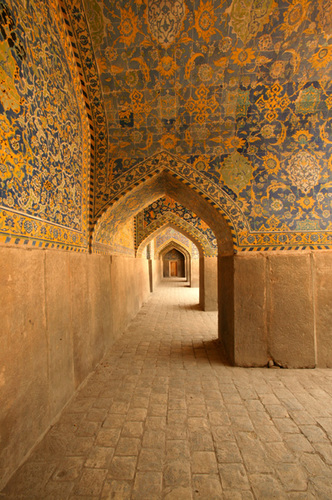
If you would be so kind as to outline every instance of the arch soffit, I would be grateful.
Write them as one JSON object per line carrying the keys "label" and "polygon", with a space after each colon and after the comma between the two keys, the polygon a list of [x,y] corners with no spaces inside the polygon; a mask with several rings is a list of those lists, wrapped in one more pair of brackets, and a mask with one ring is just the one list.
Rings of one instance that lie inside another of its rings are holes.
{"label": "arch soffit", "polygon": [[191,258],[191,254],[187,249],[174,239],[171,239],[166,242],[165,242],[163,246],[155,252],[155,257],[162,259],[170,250],[175,249],[182,253],[184,257],[190,260]]}
{"label": "arch soffit", "polygon": [[206,256],[205,249],[202,244],[202,242],[186,230],[185,226],[179,226],[175,225],[172,221],[165,220],[163,224],[159,227],[155,229],[155,231],[151,233],[141,242],[136,251],[137,257],[142,257],[144,249],[148,243],[160,234],[164,229],[168,227],[172,228],[183,235],[195,244],[198,249],[200,256]]}
{"label": "arch soffit", "polygon": [[183,228],[188,235],[187,237],[197,245],[196,242],[199,243],[203,250],[205,256],[217,256],[217,248],[212,247],[210,243],[204,234],[198,229],[184,219],[178,216],[171,212],[168,212],[159,217],[152,222],[148,227],[146,233],[142,235],[142,239],[138,242],[137,248],[152,234],[158,229],[168,223],[173,224],[176,230]]}
{"label": "arch soffit", "polygon": [[[191,165],[185,162],[177,156],[167,151],[161,151],[135,165],[119,177],[115,181],[108,189],[108,199],[106,203],[106,208],[116,198],[122,196],[138,183],[144,182],[148,178],[163,171],[168,171],[185,184],[196,191],[218,211],[221,213],[233,230],[238,230],[249,229],[247,222],[243,213],[234,200],[215,183],[196,171]],[[241,220],[242,224],[238,225]]]}
{"label": "arch soffit", "polygon": [[[231,252],[238,246],[240,234],[247,236],[250,231],[246,218],[240,208],[232,198],[215,183],[199,173],[178,156],[166,151],[161,151],[139,162],[109,185],[97,182],[98,176],[104,177],[109,163],[108,140],[106,112],[100,80],[93,78],[98,72],[96,61],[93,57],[93,69],[89,70],[91,63],[90,53],[94,53],[88,24],[83,7],[82,0],[59,0],[66,23],[71,28],[69,33],[77,50],[75,56],[77,60],[83,92],[86,97],[87,108],[94,111],[88,117],[90,122],[91,138],[94,147],[91,153],[91,177],[93,181],[93,201],[90,207],[90,245],[94,235],[95,225],[106,210],[136,186],[145,181],[150,177],[163,171],[168,171],[198,193],[200,197],[206,200],[216,212],[221,214],[225,233],[231,232],[227,238],[219,238],[219,247],[226,252]],[[81,44],[76,42],[82,37],[89,48],[82,51]],[[215,229],[208,223],[215,233]]]}
{"label": "arch soffit", "polygon": [[[225,217],[215,204],[210,201],[200,192],[181,176],[172,172],[162,164],[159,158],[155,166],[151,159],[152,167],[144,167],[144,172],[138,180],[133,176],[136,182],[131,183],[130,187],[123,188],[120,194],[114,190],[112,195],[104,211],[95,224],[92,236],[93,241],[98,239],[98,233],[101,227],[108,227],[110,231],[114,231],[113,228],[119,226],[119,221],[124,222],[127,218],[135,215],[148,205],[165,195],[169,196],[197,214],[200,218],[208,224],[214,232],[218,241],[219,252],[228,253],[232,253],[237,240],[229,224],[226,222]],[[168,152],[165,159],[170,159]],[[191,173],[195,172],[191,167]]]}

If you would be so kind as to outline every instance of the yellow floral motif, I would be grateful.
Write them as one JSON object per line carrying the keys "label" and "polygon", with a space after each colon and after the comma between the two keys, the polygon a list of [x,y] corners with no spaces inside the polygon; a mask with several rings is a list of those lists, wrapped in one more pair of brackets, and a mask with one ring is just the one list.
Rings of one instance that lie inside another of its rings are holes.
{"label": "yellow floral motif", "polygon": [[332,95],[330,95],[326,100],[325,102],[327,107],[329,108],[327,109],[331,109],[332,107]]}
{"label": "yellow floral motif", "polygon": [[[15,146],[19,144],[15,137],[9,122],[5,114],[0,119],[0,128],[1,132],[0,141],[0,183],[10,179],[22,182],[26,171],[32,173],[32,169],[30,163],[33,159],[33,156],[30,147],[26,145],[26,151],[24,156],[22,152]],[[9,183],[6,187],[10,187]]]}
{"label": "yellow floral motif", "polygon": [[132,216],[126,223],[119,228],[119,230],[116,235],[116,244],[126,248],[128,249],[132,249],[134,252],[134,220]]}
{"label": "yellow floral motif", "polygon": [[193,168],[196,170],[201,171],[207,171],[209,168],[209,162],[207,157],[200,155],[195,160],[193,164]]}
{"label": "yellow floral motif", "polygon": [[197,100],[194,100],[191,96],[188,100],[186,104],[186,108],[190,114],[196,113],[196,121],[200,123],[205,123],[209,115],[209,111],[211,113],[215,112],[218,106],[218,103],[214,95],[209,99],[208,96],[209,91],[203,83],[196,91]]}
{"label": "yellow floral motif", "polygon": [[234,149],[242,148],[246,142],[245,139],[241,138],[240,138],[237,136],[234,136],[227,138],[224,142],[225,147],[229,150]]}
{"label": "yellow floral motif", "polygon": [[282,91],[282,88],[277,82],[271,89],[267,90],[268,99],[266,99],[262,96],[257,100],[256,104],[259,110],[262,112],[266,110],[265,118],[270,122],[276,119],[278,115],[278,110],[282,111],[290,105],[290,101],[287,95],[285,96],[280,95]]}
{"label": "yellow floral motif", "polygon": [[237,65],[242,67],[246,65],[251,63],[255,58],[255,53],[253,49],[251,48],[235,48],[232,53],[231,58]]}
{"label": "yellow floral motif", "polygon": [[264,224],[258,229],[261,231],[271,231],[269,230],[277,231],[275,230],[282,231],[287,231],[289,230],[286,224],[284,224],[280,225],[280,220],[274,215],[272,215],[266,222],[266,224]]}
{"label": "yellow floral motif", "polygon": [[312,134],[305,130],[300,130],[295,133],[293,137],[294,137],[295,141],[296,141],[302,146],[303,146],[308,143],[313,136]]}
{"label": "yellow floral motif", "polygon": [[129,120],[130,118],[131,112],[132,112],[131,108],[129,104],[126,104],[122,106],[122,107],[119,111],[119,119],[122,120]]}
{"label": "yellow floral motif", "polygon": [[197,10],[196,14],[195,27],[199,37],[203,38],[205,42],[209,42],[210,39],[216,32],[214,25],[217,19],[214,13],[213,3],[212,0],[208,0],[205,4],[202,0]]}
{"label": "yellow floral motif", "polygon": [[230,24],[232,28],[244,44],[246,44],[260,32],[264,26],[268,23],[270,16],[278,7],[274,0],[232,0],[231,5],[226,11],[230,17]]}
{"label": "yellow floral motif", "polygon": [[319,51],[316,53],[311,57],[310,61],[313,67],[318,70],[326,67],[328,63],[330,63],[332,59],[332,46],[330,45],[326,46],[320,47]]}
{"label": "yellow floral motif", "polygon": [[164,56],[159,62],[157,69],[163,77],[167,78],[168,79],[172,77],[175,73],[177,71],[178,67],[175,61],[172,57],[168,56]]}
{"label": "yellow floral motif", "polygon": [[11,53],[11,51],[7,41],[0,42],[0,100],[5,111],[12,109],[15,113],[19,113],[21,104],[21,99],[16,89],[15,78],[17,78],[18,68],[15,60]]}
{"label": "yellow floral motif", "polygon": [[175,135],[171,134],[164,134],[161,139],[161,145],[163,149],[167,149],[172,150],[176,145],[178,141],[177,137]]}
{"label": "yellow floral motif", "polygon": [[276,174],[280,169],[280,162],[277,156],[276,156],[271,153],[270,153],[264,157],[264,166],[268,173],[271,174]]}
{"label": "yellow floral motif", "polygon": [[285,36],[289,37],[292,33],[297,32],[300,26],[305,19],[309,6],[309,0],[293,0],[292,3],[284,14],[284,21],[280,28],[281,30],[285,32]]}
{"label": "yellow floral motif", "polygon": [[130,6],[129,8],[123,9],[121,7],[121,21],[119,30],[121,34],[121,41],[127,46],[128,46],[134,43],[136,36],[138,32],[138,17],[132,10]]}
{"label": "yellow floral motif", "polygon": [[135,124],[136,125],[140,124],[143,120],[143,116],[141,115],[145,114],[148,115],[151,110],[151,105],[147,102],[144,101],[143,97],[144,97],[142,93],[136,90],[130,93],[131,103],[132,110],[134,114]]}
{"label": "yellow floral motif", "polygon": [[249,184],[252,179],[252,174],[253,168],[252,164],[246,157],[235,151],[224,160],[220,167],[221,178],[227,186],[231,188],[234,192],[238,194]]}
{"label": "yellow floral motif", "polygon": [[307,196],[303,197],[301,197],[297,202],[304,210],[308,210],[312,208],[314,206],[315,202],[315,200],[314,199]]}

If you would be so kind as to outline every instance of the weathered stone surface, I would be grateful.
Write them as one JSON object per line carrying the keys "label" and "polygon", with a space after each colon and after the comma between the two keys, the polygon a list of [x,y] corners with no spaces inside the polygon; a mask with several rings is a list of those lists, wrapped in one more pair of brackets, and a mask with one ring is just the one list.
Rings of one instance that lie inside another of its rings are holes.
{"label": "weathered stone surface", "polygon": [[297,254],[293,253],[287,254],[278,253],[268,255],[269,268],[267,286],[269,291],[268,310],[268,320],[269,330],[268,339],[269,353],[276,362],[284,367],[303,368],[315,367],[314,316],[312,278],[310,253]]}
{"label": "weathered stone surface", "polygon": [[0,453],[1,487],[9,476],[18,466],[43,431],[47,428],[51,417],[50,413],[48,371],[48,341],[46,333],[45,288],[44,270],[45,262],[45,253],[41,251],[32,251],[8,248],[1,248],[0,271],[1,320],[0,335],[0,401],[0,420],[1,436]]}
{"label": "weathered stone surface", "polygon": [[200,287],[199,291],[200,295],[200,304],[203,310],[208,311],[217,311],[218,309],[218,261],[217,257],[205,257],[201,256],[199,260],[200,284],[199,282]]}
{"label": "weathered stone surface", "polygon": [[219,340],[223,345],[230,362],[234,364],[235,360],[234,317],[234,256],[218,256],[218,330]]}
{"label": "weathered stone surface", "polygon": [[[0,495],[3,500],[59,499],[63,500],[147,498],[176,500],[213,499],[247,500],[273,498],[298,500],[328,498],[332,475],[332,407],[331,374],[329,370],[289,370],[249,369],[228,366],[223,352],[215,347],[217,314],[202,311],[190,305],[197,303],[197,290],[188,288],[168,290],[162,286],[132,322],[124,335],[117,340],[92,375],[66,407],[59,419]],[[183,306],[175,309],[174,300]]]}
{"label": "weathered stone surface", "polygon": [[70,287],[70,276],[69,253],[65,252],[46,252],[45,267],[45,282],[46,320],[49,350],[49,363],[48,367],[49,371],[50,403],[51,414],[53,417],[62,409],[75,390],[71,327],[71,301],[67,299],[71,296]]}
{"label": "weathered stone surface", "polygon": [[323,367],[332,367],[332,337],[331,333],[332,317],[331,296],[332,298],[332,257],[331,252],[315,252],[313,255],[313,260],[315,272],[314,281],[315,314],[317,338],[317,365]]}
{"label": "weathered stone surface", "polygon": [[263,366],[267,364],[268,360],[268,352],[267,333],[268,329],[266,313],[266,259],[260,254],[246,256],[241,255],[234,258],[235,273],[234,278],[235,282],[234,287],[235,347],[235,364],[242,366]]}
{"label": "weathered stone surface", "polygon": [[[0,350],[0,381],[1,401],[6,401],[6,405],[0,405],[0,424],[2,431],[0,453],[1,486],[16,468],[38,439],[47,429],[60,410],[65,406],[74,392],[105,354],[105,350],[111,345],[138,311],[143,301],[149,293],[146,261],[119,257],[111,264],[110,257],[45,250],[32,250],[1,247],[0,272],[1,317],[0,344],[5,347]],[[77,433],[81,436],[94,436],[99,427],[85,423]],[[111,400],[102,411],[92,410],[88,418],[91,422],[101,422]],[[85,408],[81,401],[77,410],[80,414]],[[125,287],[119,297],[119,291],[123,282]],[[103,400],[101,408],[106,406]]]}

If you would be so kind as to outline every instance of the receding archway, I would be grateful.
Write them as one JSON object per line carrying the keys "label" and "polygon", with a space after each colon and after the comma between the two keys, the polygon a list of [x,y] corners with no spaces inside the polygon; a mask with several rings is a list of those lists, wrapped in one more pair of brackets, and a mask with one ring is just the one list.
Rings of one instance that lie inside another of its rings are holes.
{"label": "receding archway", "polygon": [[155,256],[156,260],[160,262],[160,276],[165,277],[162,263],[165,257],[168,253],[174,249],[181,253],[184,257],[184,266],[185,264],[184,272],[184,276],[191,287],[192,283],[192,256],[189,250],[182,245],[174,239],[171,239],[168,241],[157,250],[155,250]]}
{"label": "receding archway", "polygon": [[[210,270],[210,275],[216,277],[218,284],[219,337],[225,346],[230,359],[234,363],[234,241],[235,235],[229,223],[227,214],[222,214],[221,202],[218,207],[214,201],[208,198],[207,194],[199,191],[195,183],[191,184],[189,180],[169,171],[167,168],[163,169],[159,162],[159,170],[152,170],[150,178],[143,177],[137,185],[132,187],[132,191],[123,195],[120,199],[116,196],[108,201],[110,206],[98,221],[94,228],[92,247],[98,247],[99,242],[103,243],[104,247],[107,242],[98,240],[100,234],[107,234],[110,242],[115,237],[120,226],[125,223],[128,218],[132,217],[145,207],[162,196],[167,195],[194,212],[211,227],[216,236],[218,247],[218,273],[216,267]],[[185,175],[190,178],[190,171]]]}
{"label": "receding archway", "polygon": [[214,254],[209,243],[206,238],[202,236],[200,232],[184,220],[177,217],[173,215],[172,217],[168,217],[162,216],[158,218],[157,223],[153,226],[153,230],[146,235],[137,248],[136,253],[137,256],[142,256],[145,246],[153,239],[163,230],[167,227],[173,228],[173,229],[182,234],[196,245],[201,256]]}
{"label": "receding archway", "polygon": [[172,247],[163,255],[162,260],[163,274],[163,278],[187,278],[186,274],[185,263],[185,257],[183,253],[175,247]]}
{"label": "receding archway", "polygon": [[109,200],[109,206],[95,224],[92,237],[92,248],[97,245],[100,240],[99,237],[102,232],[110,235],[110,239],[116,233],[120,225],[125,223],[128,218],[135,215],[144,208],[162,196],[167,195],[180,203],[184,206],[196,213],[198,217],[205,221],[215,234],[218,244],[218,249],[219,255],[232,255],[234,252],[234,235],[229,224],[226,220],[227,216],[221,212],[221,207],[217,208],[216,204],[208,200],[206,195],[200,192],[183,179],[178,177],[165,169],[161,172],[155,173],[148,179],[144,179],[130,191],[120,197],[116,197]]}

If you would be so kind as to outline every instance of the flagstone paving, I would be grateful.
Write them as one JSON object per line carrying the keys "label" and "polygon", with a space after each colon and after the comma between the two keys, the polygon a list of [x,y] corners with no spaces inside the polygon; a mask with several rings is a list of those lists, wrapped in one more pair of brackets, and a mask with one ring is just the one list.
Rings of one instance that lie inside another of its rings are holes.
{"label": "flagstone paving", "polygon": [[85,500],[103,499],[168,500],[214,499],[241,500],[291,499],[296,500],[332,499],[332,370],[245,369],[229,366],[217,341],[217,313],[200,311],[198,305],[198,289],[190,289],[182,283],[165,283],[156,290],[80,391],[65,409],[60,418],[0,494],[0,499]]}

